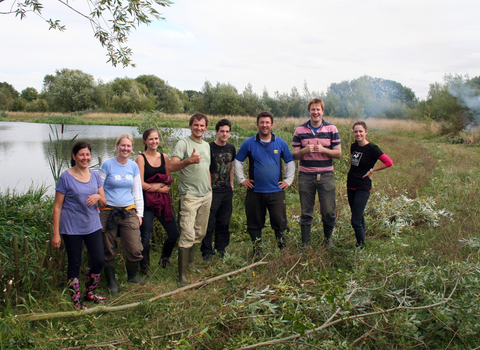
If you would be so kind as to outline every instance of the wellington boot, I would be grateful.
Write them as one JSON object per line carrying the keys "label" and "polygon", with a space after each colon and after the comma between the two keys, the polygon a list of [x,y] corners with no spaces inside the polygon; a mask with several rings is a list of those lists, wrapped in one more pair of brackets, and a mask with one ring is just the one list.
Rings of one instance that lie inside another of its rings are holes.
{"label": "wellington boot", "polygon": [[119,293],[118,283],[117,283],[115,275],[115,267],[112,262],[106,262],[105,266],[104,267],[104,273],[107,280],[108,286],[108,288],[110,292],[110,294],[115,294]]}
{"label": "wellington boot", "polygon": [[188,268],[189,268],[193,271],[198,273],[202,273],[203,271],[203,270],[197,267],[194,262],[195,254],[195,245],[192,245],[188,250]]}
{"label": "wellington boot", "polygon": [[162,268],[166,268],[170,266],[171,265],[170,260],[171,255],[176,243],[174,243],[168,241],[166,239],[162,248],[161,258],[159,262],[159,264]]}
{"label": "wellington boot", "polygon": [[89,268],[87,268],[86,273],[86,287],[84,296],[84,300],[88,301],[92,301],[97,304],[102,303],[106,301],[106,298],[102,296],[96,294],[96,290],[98,286],[100,279],[100,274],[91,274]]}
{"label": "wellington boot", "polygon": [[138,276],[138,270],[139,262],[137,261],[133,262],[133,261],[126,260],[125,266],[127,271],[127,276],[128,282],[141,284],[145,284],[144,280]]}
{"label": "wellington boot", "polygon": [[69,290],[71,294],[71,299],[75,309],[78,310],[84,310],[88,309],[80,300],[81,293],[80,292],[79,279],[77,278],[73,278],[68,280],[68,284]]}
{"label": "wellington boot", "polygon": [[306,247],[309,245],[311,233],[311,225],[301,225],[301,240],[302,244]]}
{"label": "wellington boot", "polygon": [[150,270],[150,246],[144,246],[143,248],[142,255],[143,257],[139,264],[140,264],[140,270],[142,274],[147,275]]}
{"label": "wellington boot", "polygon": [[326,248],[329,249],[333,247],[332,236],[334,228],[334,226],[330,226],[324,225],[324,241],[323,243]]}
{"label": "wellington boot", "polygon": [[187,277],[187,269],[189,257],[189,249],[181,248],[179,246],[178,253],[178,262],[179,280],[179,284],[180,286],[184,286],[190,283]]}

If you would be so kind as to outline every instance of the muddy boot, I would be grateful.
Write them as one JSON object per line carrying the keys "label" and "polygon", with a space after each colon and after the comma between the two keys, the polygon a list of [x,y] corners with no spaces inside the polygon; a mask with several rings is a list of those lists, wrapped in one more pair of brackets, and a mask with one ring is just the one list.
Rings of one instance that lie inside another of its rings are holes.
{"label": "muddy boot", "polygon": [[301,241],[304,247],[306,247],[309,245],[311,233],[311,225],[301,225]]}
{"label": "muddy boot", "polygon": [[195,245],[192,245],[191,248],[188,249],[188,268],[189,268],[193,271],[198,273],[202,273],[203,271],[203,270],[195,266],[194,260],[195,252]]}
{"label": "muddy boot", "polygon": [[114,261],[109,261],[111,262],[106,261],[108,262],[105,262],[104,271],[105,276],[107,281],[110,294],[115,294],[119,293],[118,283],[117,283],[115,275],[115,270]]}
{"label": "muddy boot", "polygon": [[251,238],[253,245],[253,258],[254,262],[258,262],[264,258],[263,252],[261,246],[261,230],[248,230],[248,232]]}
{"label": "muddy boot", "polygon": [[179,285],[182,286],[189,284],[189,280],[187,278],[187,269],[189,257],[189,249],[181,248],[179,246],[178,253],[178,261],[179,281]]}
{"label": "muddy boot", "polygon": [[[277,245],[280,250],[283,250],[286,246],[285,240],[285,236],[284,236],[282,231],[275,231],[275,236],[277,241]],[[287,231],[288,233],[288,228]]]}
{"label": "muddy boot", "polygon": [[127,271],[127,276],[128,282],[141,284],[145,284],[145,281],[138,276],[138,270],[139,262],[137,261],[133,262],[133,261],[126,260],[125,266]]}
{"label": "muddy boot", "polygon": [[88,309],[80,300],[81,295],[80,291],[79,280],[78,278],[73,278],[68,280],[68,285],[71,296],[71,299],[74,306],[75,310],[84,310]]}
{"label": "muddy boot", "polygon": [[144,246],[143,248],[142,255],[143,257],[141,261],[140,259],[140,269],[142,274],[147,275],[150,270],[150,246]]}
{"label": "muddy boot", "polygon": [[90,274],[90,271],[87,267],[86,274],[86,287],[84,296],[84,300],[89,301],[93,301],[98,304],[106,301],[106,298],[102,296],[97,295],[95,292],[97,287],[100,280],[100,274]]}
{"label": "muddy boot", "polygon": [[174,243],[168,241],[166,239],[162,248],[161,258],[159,262],[159,264],[162,268],[166,268],[171,265],[170,260],[171,255],[176,243]]}
{"label": "muddy boot", "polygon": [[324,243],[323,241],[324,246],[328,249],[333,247],[332,239],[332,235],[334,228],[334,226],[328,226],[324,224]]}

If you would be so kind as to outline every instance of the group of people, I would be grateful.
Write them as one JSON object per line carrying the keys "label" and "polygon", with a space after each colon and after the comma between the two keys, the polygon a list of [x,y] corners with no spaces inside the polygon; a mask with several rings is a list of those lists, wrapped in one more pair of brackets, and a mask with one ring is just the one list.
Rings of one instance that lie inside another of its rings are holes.
{"label": "group of people", "polygon": [[[170,155],[158,152],[159,135],[156,129],[147,129],[143,134],[144,151],[134,162],[129,159],[133,150],[133,139],[129,134],[120,135],[116,142],[117,155],[102,164],[98,173],[89,169],[91,158],[91,146],[85,142],[77,142],[72,151],[72,167],[62,174],[57,184],[53,220],[54,226],[52,245],[59,249],[62,236],[68,258],[67,278],[72,300],[76,309],[86,308],[81,299],[79,280],[83,241],[89,253],[91,267],[87,268],[84,301],[104,302],[105,298],[95,294],[103,267],[111,294],[118,293],[114,262],[117,251],[117,237],[121,238],[128,281],[135,283],[144,283],[138,275],[138,267],[145,274],[149,272],[151,235],[155,216],[165,229],[167,235],[163,245],[159,264],[163,267],[170,266],[170,257],[178,240],[178,256],[179,286],[189,284],[187,268],[195,268],[194,261],[196,246],[200,244],[203,261],[209,261],[216,254],[223,258],[230,240],[229,225],[231,216],[235,174],[238,182],[247,189],[245,204],[247,227],[253,246],[253,259],[263,259],[262,236],[267,209],[279,249],[285,248],[284,232],[289,231],[286,212],[285,190],[292,184],[295,174],[295,160],[300,160],[298,182],[301,207],[301,241],[306,247],[310,241],[316,193],[319,199],[325,246],[332,246],[332,236],[336,221],[335,206],[335,186],[333,160],[342,156],[340,136],[336,126],[323,120],[324,104],[321,99],[313,99],[307,104],[311,119],[297,127],[292,142],[293,154],[285,141],[273,133],[274,115],[267,110],[257,115],[258,133],[244,141],[237,152],[234,146],[228,142],[232,124],[225,118],[216,123],[216,140],[210,143],[202,139],[208,125],[208,117],[198,112],[189,119],[190,136],[178,141]],[[367,141],[367,125],[363,122],[356,122],[353,126],[355,141],[351,147],[351,165],[347,181],[348,200],[352,213],[351,223],[356,235],[356,247],[363,249],[365,245],[365,227],[364,212],[372,186],[372,174],[393,164],[390,158],[381,151],[379,147]],[[177,226],[169,192],[172,182],[171,173],[179,171],[180,214]],[[247,179],[244,170],[244,162],[248,159]],[[375,166],[378,159],[382,163]]]}

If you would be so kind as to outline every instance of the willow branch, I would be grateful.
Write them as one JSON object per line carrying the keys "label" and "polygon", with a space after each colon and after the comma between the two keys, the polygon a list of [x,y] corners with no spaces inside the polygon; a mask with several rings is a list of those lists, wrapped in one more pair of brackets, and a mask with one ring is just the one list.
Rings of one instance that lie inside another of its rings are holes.
{"label": "willow branch", "polygon": [[99,306],[85,310],[71,311],[52,313],[41,313],[33,314],[15,315],[15,320],[26,321],[34,321],[59,318],[74,317],[102,313],[121,311],[134,308],[146,302],[148,303],[180,293],[184,291],[197,288],[214,282],[227,277],[235,275],[260,265],[264,265],[269,262],[260,261],[255,263],[234,271],[203,281],[197,282],[151,298],[143,302],[138,302],[117,306]]}

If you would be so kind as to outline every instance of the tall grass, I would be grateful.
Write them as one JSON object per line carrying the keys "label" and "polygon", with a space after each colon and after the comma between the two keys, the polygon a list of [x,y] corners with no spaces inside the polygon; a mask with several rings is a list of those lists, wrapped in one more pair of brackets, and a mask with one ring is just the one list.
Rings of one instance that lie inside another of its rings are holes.
{"label": "tall grass", "polygon": [[[478,150],[474,147],[441,143],[431,137],[430,130],[415,129],[405,124],[381,124],[375,127],[367,120],[370,129],[369,140],[379,145],[395,162],[393,167],[374,174],[374,188],[366,211],[367,227],[367,250],[363,252],[348,249],[356,242],[351,228],[345,186],[352,121],[335,122],[342,136],[343,158],[335,161],[339,220],[334,235],[335,248],[327,251],[321,247],[322,226],[317,213],[314,221],[311,248],[305,249],[299,244],[300,230],[298,223],[300,207],[295,183],[286,192],[290,231],[286,250],[278,251],[272,229],[264,229],[264,248],[269,265],[152,303],[145,302],[135,309],[84,317],[24,323],[13,321],[13,315],[28,312],[49,312],[71,310],[71,306],[59,287],[33,294],[35,301],[24,296],[23,306],[7,305],[3,313],[5,322],[1,329],[0,340],[10,348],[44,348],[100,346],[104,347],[186,349],[232,349],[294,337],[262,348],[289,349],[349,349],[353,348],[398,349],[416,348],[431,349],[472,349],[478,346],[480,306],[476,301],[480,292],[480,241],[478,234],[480,199],[478,191],[480,168]],[[245,230],[244,189],[236,184],[231,229],[231,242],[224,261],[215,257],[211,263],[197,263],[204,271],[189,273],[193,282],[243,267],[251,262],[251,244]],[[126,284],[125,272],[119,267],[117,272],[122,292],[109,298],[108,306],[122,305],[134,301],[145,301],[150,297],[176,288],[177,272],[175,267],[165,270],[155,266],[160,252],[153,252],[153,272],[146,277],[149,283],[144,286]],[[295,122],[278,118],[274,124],[274,131],[290,144]],[[247,129],[254,118],[243,120],[242,128]],[[157,229],[158,240],[162,241],[165,233]],[[106,291],[106,284],[102,281],[99,292]],[[196,261],[202,261],[198,251]]]}

